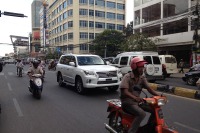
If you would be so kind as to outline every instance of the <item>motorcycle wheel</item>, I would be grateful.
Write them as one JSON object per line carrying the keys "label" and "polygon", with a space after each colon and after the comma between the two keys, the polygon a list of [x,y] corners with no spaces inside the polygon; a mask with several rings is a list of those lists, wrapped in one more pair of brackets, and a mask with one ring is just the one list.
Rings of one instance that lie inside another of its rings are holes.
{"label": "motorcycle wheel", "polygon": [[186,81],[187,84],[189,85],[193,85],[194,86],[196,82],[194,77],[188,77]]}
{"label": "motorcycle wheel", "polygon": [[41,99],[41,90],[38,90],[37,93],[37,97],[36,95],[37,99]]}
{"label": "motorcycle wheel", "polygon": [[[129,131],[123,131],[123,126],[122,128],[121,122],[122,120],[120,116],[118,117],[116,117],[116,113],[114,112],[110,114],[112,115],[109,116],[109,126],[113,128],[116,132],[121,133],[125,133]],[[111,131],[110,133],[112,133]]]}

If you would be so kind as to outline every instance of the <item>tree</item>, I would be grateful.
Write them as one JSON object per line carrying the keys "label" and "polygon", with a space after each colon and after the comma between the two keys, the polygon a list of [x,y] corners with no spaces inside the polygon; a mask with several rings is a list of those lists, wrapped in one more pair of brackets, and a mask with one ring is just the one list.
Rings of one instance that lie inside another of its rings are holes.
{"label": "tree", "polygon": [[124,27],[123,32],[126,36],[127,37],[131,36],[133,33],[133,21],[131,21],[130,24],[128,22],[127,27]]}
{"label": "tree", "polygon": [[116,30],[105,30],[97,36],[93,41],[94,46],[93,50],[95,51],[95,54],[97,54],[103,57],[116,56],[116,55],[120,50],[121,52],[120,46],[124,41],[125,43],[125,38],[122,32],[120,32]]}
{"label": "tree", "polygon": [[155,42],[148,38],[144,35],[140,33],[136,33],[138,34],[134,34],[128,37],[127,36],[126,43],[120,47],[124,50],[122,51],[157,51],[157,49],[155,43]]}

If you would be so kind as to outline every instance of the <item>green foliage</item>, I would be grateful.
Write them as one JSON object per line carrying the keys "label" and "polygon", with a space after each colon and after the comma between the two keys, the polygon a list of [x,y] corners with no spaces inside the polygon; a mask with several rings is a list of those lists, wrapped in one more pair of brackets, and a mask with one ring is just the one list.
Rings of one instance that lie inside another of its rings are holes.
{"label": "green foliage", "polygon": [[103,57],[104,57],[105,47],[106,49],[106,55],[107,57],[112,56],[116,56],[116,55],[120,50],[121,52],[120,46],[125,42],[125,38],[122,32],[121,32],[114,30],[104,30],[104,32],[100,33],[93,41],[94,46],[93,44],[92,50],[94,50],[95,54],[97,54]]}
{"label": "green foliage", "polygon": [[157,51],[156,45],[155,44],[153,40],[152,42],[152,40],[148,38],[144,35],[140,33],[136,33],[138,34],[134,34],[128,37],[127,36],[126,42],[125,44],[121,46],[121,49],[124,51]]}

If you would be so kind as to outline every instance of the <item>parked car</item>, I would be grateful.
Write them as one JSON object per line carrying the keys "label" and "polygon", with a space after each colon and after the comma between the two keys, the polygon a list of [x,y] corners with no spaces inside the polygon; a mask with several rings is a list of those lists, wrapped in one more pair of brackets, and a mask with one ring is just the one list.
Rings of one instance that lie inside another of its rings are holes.
{"label": "parked car", "polygon": [[171,73],[172,74],[178,73],[177,63],[176,58],[172,55],[159,55],[160,60],[163,65],[165,65],[166,69],[166,73],[167,71],[166,76],[166,77],[170,77]]}
{"label": "parked car", "polygon": [[106,57],[108,58],[103,58],[107,63],[108,64],[112,64],[115,58],[116,57]]}
{"label": "parked car", "polygon": [[122,77],[121,71],[117,68],[113,66],[107,65],[106,63],[100,56],[96,55],[85,55],[71,54],[67,54],[61,56],[57,65],[57,70],[56,68],[57,74],[57,81],[59,84],[59,86],[63,86],[65,84],[69,85],[74,86],[76,90],[79,94],[83,94],[86,92],[87,88],[108,87],[109,92],[110,91],[116,91],[121,81]]}
{"label": "parked car", "polygon": [[200,71],[189,70],[189,71],[185,73],[184,77],[182,77],[182,80],[188,84],[188,85],[192,85],[195,86],[197,81],[200,77]]}

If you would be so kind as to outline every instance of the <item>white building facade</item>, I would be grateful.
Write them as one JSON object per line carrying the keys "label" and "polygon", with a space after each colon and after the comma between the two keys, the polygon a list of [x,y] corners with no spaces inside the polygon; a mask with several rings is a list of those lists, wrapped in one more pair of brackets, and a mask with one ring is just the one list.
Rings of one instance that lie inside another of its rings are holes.
{"label": "white building facade", "polygon": [[90,45],[88,42],[91,42],[98,34],[102,32],[106,29],[117,30],[122,31],[125,25],[125,0],[48,0],[48,17],[49,43],[50,47],[52,47],[53,51],[60,51],[63,53],[71,53],[80,54],[89,53]]}
{"label": "white building facade", "polygon": [[192,52],[192,48],[194,45],[193,34],[194,36],[194,27],[191,23],[192,11],[190,10],[194,10],[194,7],[196,3],[196,1],[186,0],[134,0],[134,21],[133,19],[134,25],[134,33],[136,33],[140,32],[145,34],[149,37],[154,38],[152,39],[158,38],[162,39],[161,41],[156,44],[158,48],[159,54],[171,54],[175,56],[178,62],[182,59],[189,65],[191,62]]}

